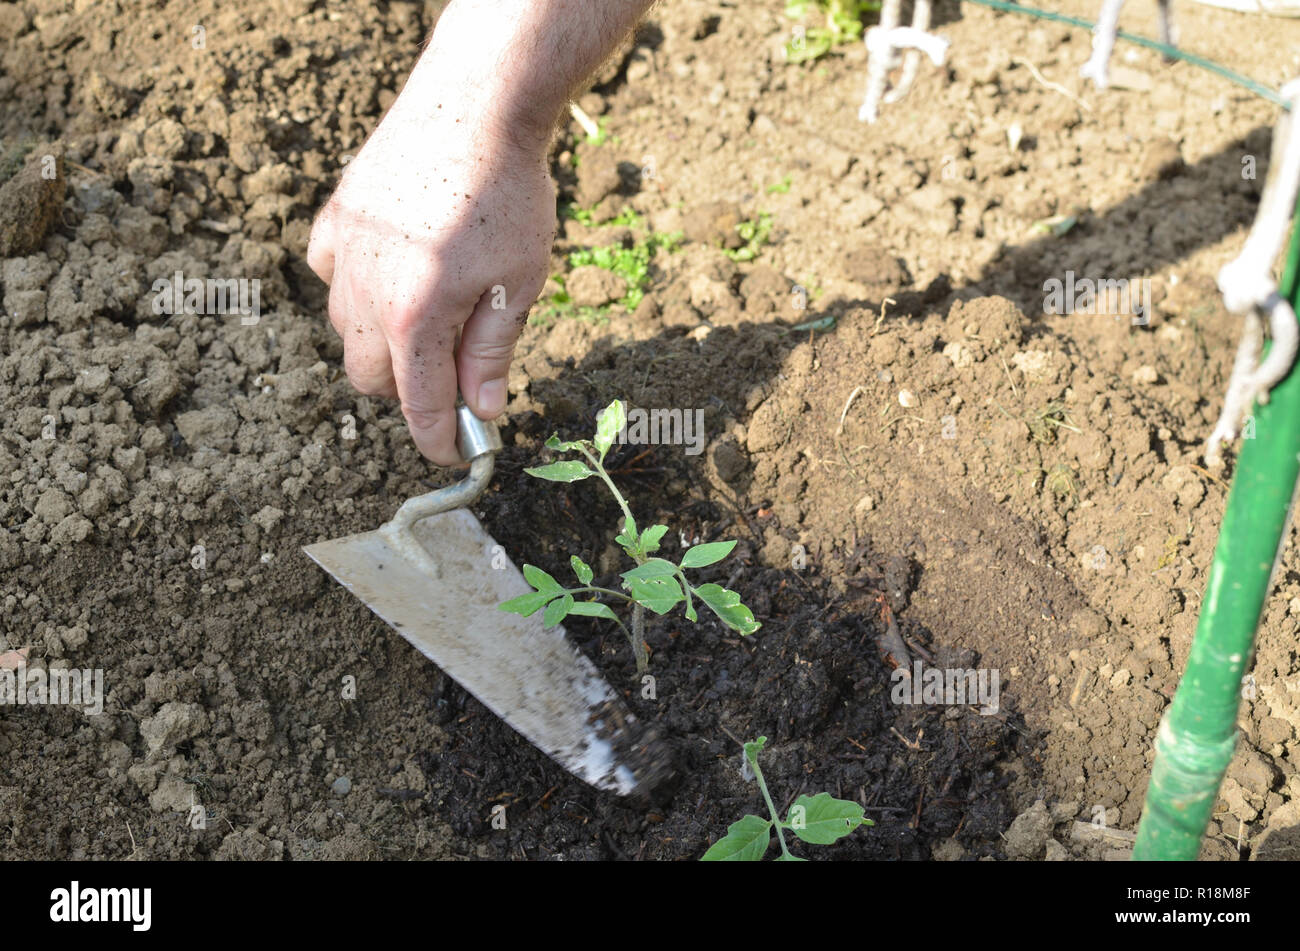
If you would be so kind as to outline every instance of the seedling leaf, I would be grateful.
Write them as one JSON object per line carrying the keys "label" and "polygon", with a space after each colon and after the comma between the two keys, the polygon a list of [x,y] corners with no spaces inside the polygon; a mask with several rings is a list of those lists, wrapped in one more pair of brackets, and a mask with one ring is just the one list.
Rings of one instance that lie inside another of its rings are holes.
{"label": "seedling leaf", "polygon": [[621,574],[622,578],[626,581],[645,580],[654,578],[667,577],[675,575],[678,567],[663,558],[651,558],[642,564]]}
{"label": "seedling leaf", "polygon": [[752,611],[741,602],[739,594],[716,584],[711,583],[692,588],[694,593],[709,606],[720,619],[728,626],[744,635],[748,635],[757,631],[761,626],[754,618]]}
{"label": "seedling leaf", "polygon": [[616,543],[628,550],[633,549],[637,542],[637,529],[635,521],[630,515],[624,518],[623,530],[615,539]]}
{"label": "seedling leaf", "polygon": [[627,587],[632,597],[647,608],[659,615],[664,615],[685,598],[676,579],[672,577],[656,577],[648,579],[633,579]]}
{"label": "seedling leaf", "polygon": [[768,848],[771,840],[771,822],[754,815],[746,815],[740,820],[730,825],[726,836],[711,846],[702,857],[700,861],[760,861]]}
{"label": "seedling leaf", "polygon": [[598,601],[576,601],[569,609],[568,614],[603,618],[618,621],[617,614],[607,605]]}
{"label": "seedling leaf", "polygon": [[581,584],[586,585],[590,584],[594,576],[593,570],[577,556],[575,555],[571,557],[571,565],[577,578]]}
{"label": "seedling leaf", "polygon": [[734,540],[721,542],[707,543],[694,546],[685,552],[680,565],[683,569],[702,567],[713,564],[725,558],[738,543]]}
{"label": "seedling leaf", "polygon": [[499,610],[518,614],[524,617],[528,617],[546,605],[552,598],[556,597],[556,592],[552,591],[538,592],[534,591],[509,600],[502,603],[498,606]]}
{"label": "seedling leaf", "polygon": [[[825,791],[814,796],[800,795],[791,807],[784,826],[792,830],[799,839],[812,844],[828,845],[851,833],[859,826],[874,824],[864,818],[864,808],[859,804],[851,801],[836,799]],[[791,823],[802,811],[802,820],[798,826]]]}
{"label": "seedling leaf", "polygon": [[626,422],[626,413],[625,408],[621,400],[615,400],[600,413],[597,418],[597,429],[593,441],[599,453],[599,457],[603,461],[607,452],[618,435],[622,430]]}
{"label": "seedling leaf", "polygon": [[577,441],[563,441],[556,435],[552,435],[545,443],[546,448],[556,451],[573,451],[578,449],[582,444]]}
{"label": "seedling leaf", "polygon": [[557,598],[548,605],[544,614],[543,625],[548,628],[558,625],[568,614],[575,604],[573,595],[565,593],[562,598]]}
{"label": "seedling leaf", "polygon": [[642,533],[639,544],[642,553],[647,555],[659,550],[661,538],[668,532],[668,526],[662,525],[652,525]]}
{"label": "seedling leaf", "polygon": [[554,597],[563,590],[562,586],[549,574],[542,569],[526,563],[523,567],[523,574],[526,580],[539,592],[544,593],[548,592]]}
{"label": "seedling leaf", "polygon": [[539,467],[526,468],[524,471],[530,475],[549,481],[569,483],[585,479],[596,474],[582,462],[574,460],[564,460],[555,462]]}

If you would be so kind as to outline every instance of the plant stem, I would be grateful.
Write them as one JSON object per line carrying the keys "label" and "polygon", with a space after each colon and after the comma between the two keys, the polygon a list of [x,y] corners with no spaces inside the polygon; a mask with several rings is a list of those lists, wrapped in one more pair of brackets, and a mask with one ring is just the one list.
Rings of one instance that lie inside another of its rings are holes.
{"label": "plant stem", "polygon": [[644,640],[644,616],[645,610],[643,604],[635,603],[632,616],[632,633],[628,636],[637,662],[637,674],[644,674],[648,668],[649,662]]}
{"label": "plant stem", "polygon": [[[649,661],[644,642],[644,606],[633,598],[619,592],[601,588],[591,587],[587,589],[616,595],[634,604],[632,616],[632,630],[628,636],[636,662],[638,675],[645,673],[649,665]],[[635,520],[625,499],[611,479],[598,458],[584,446],[580,445],[577,450],[584,456],[607,486],[622,510],[625,518],[624,532],[628,531],[628,526],[635,525]],[[633,559],[638,565],[644,563],[645,558],[634,555]]]}
{"label": "plant stem", "polygon": [[781,822],[757,761],[757,755],[750,755],[747,751],[746,755],[769,810],[776,830],[780,847],[784,856],[793,857],[787,848],[782,829]]}
{"label": "plant stem", "polygon": [[589,592],[595,592],[617,597],[627,601],[635,603],[634,599],[625,593],[602,587],[591,585],[569,589],[562,589],[569,594],[577,594]]}
{"label": "plant stem", "polygon": [[[604,481],[621,508],[626,520],[626,524],[635,524],[635,520],[626,501],[605,470],[602,463],[584,446],[578,446],[579,450],[582,454],[594,468],[598,476]],[[643,559],[636,559],[639,565]]]}

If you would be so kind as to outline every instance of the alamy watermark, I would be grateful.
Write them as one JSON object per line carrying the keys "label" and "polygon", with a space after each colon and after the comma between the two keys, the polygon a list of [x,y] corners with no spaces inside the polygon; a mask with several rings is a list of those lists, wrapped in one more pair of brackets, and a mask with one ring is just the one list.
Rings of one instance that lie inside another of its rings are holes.
{"label": "alamy watermark", "polygon": [[704,425],[704,409],[658,408],[652,409],[634,408],[627,411],[627,422],[617,437],[620,444],[646,445],[684,445],[686,455],[697,455],[702,452],[705,444]]}
{"label": "alamy watermark", "polygon": [[1149,278],[1120,279],[1090,278],[1076,278],[1075,273],[1071,270],[1065,272],[1065,281],[1052,277],[1043,283],[1044,299],[1043,312],[1051,315],[1082,314],[1112,316],[1129,316],[1131,325],[1148,325],[1152,311],[1151,296],[1151,282]]}
{"label": "alamy watermark", "polygon": [[925,667],[917,660],[910,671],[902,666],[891,671],[891,701],[898,704],[933,705],[979,705],[981,715],[991,715],[999,712],[1000,674],[997,669],[985,668],[972,669]]}
{"label": "alamy watermark", "polygon": [[100,715],[103,711],[103,691],[104,669],[51,668],[29,668],[23,663],[13,669],[0,669],[0,706],[49,705],[61,705],[79,708],[87,715]]}
{"label": "alamy watermark", "polygon": [[260,318],[260,278],[186,278],[179,269],[171,278],[160,278],[153,282],[151,289],[154,293],[152,308],[154,314],[175,316],[179,314],[238,314],[242,325],[256,325]]}

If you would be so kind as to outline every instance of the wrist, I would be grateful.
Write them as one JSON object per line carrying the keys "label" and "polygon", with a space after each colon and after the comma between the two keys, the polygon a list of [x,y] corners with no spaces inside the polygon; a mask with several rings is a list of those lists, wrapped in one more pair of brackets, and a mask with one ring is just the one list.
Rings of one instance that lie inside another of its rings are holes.
{"label": "wrist", "polygon": [[413,119],[457,126],[471,139],[507,146],[517,153],[543,158],[556,125],[568,101],[568,88],[537,75],[536,68],[518,49],[517,35],[522,26],[517,17],[502,15],[492,18],[470,12],[468,3],[450,3],[400,96]]}

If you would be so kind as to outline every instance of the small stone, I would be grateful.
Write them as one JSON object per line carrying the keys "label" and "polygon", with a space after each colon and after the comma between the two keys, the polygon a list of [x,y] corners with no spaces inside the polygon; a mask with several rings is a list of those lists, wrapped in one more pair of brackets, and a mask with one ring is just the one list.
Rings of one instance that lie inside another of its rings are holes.
{"label": "small stone", "polygon": [[1142,365],[1134,372],[1133,377],[1134,382],[1141,385],[1149,385],[1157,383],[1160,377],[1157,371],[1149,365]]}
{"label": "small stone", "polygon": [[340,797],[345,797],[351,792],[352,784],[349,778],[345,776],[340,776],[331,784],[331,791],[333,795]]}
{"label": "small stone", "polygon": [[974,363],[974,357],[969,347],[962,343],[955,341],[946,344],[941,354],[950,360],[956,368],[960,369],[970,366]]}
{"label": "small stone", "polygon": [[913,408],[917,406],[919,401],[913,392],[906,389],[901,389],[898,394],[898,401],[901,406],[905,408]]}

